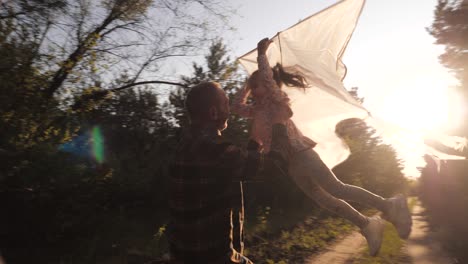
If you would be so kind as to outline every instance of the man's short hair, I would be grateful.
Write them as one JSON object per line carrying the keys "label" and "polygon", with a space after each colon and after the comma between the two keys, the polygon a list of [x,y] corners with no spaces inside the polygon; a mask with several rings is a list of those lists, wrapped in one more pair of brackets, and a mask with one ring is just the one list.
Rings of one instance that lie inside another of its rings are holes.
{"label": "man's short hair", "polygon": [[191,120],[195,119],[199,119],[207,117],[210,107],[214,105],[216,106],[219,99],[219,91],[221,87],[218,83],[214,82],[202,82],[197,85],[193,86],[188,93],[185,102],[185,106],[189,116]]}

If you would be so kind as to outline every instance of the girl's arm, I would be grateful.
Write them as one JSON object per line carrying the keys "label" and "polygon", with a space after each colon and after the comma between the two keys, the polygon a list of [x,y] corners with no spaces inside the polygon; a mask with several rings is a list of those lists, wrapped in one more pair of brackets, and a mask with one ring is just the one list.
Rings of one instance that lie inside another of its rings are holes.
{"label": "girl's arm", "polygon": [[231,106],[232,111],[237,114],[245,118],[252,118],[253,116],[253,106],[248,104],[247,103],[247,99],[249,95],[250,91],[247,86],[247,84],[245,84],[243,88],[238,91],[234,98],[233,103]]}
{"label": "girl's arm", "polygon": [[273,72],[270,66],[266,53],[268,46],[273,42],[268,39],[263,39],[258,43],[257,47],[258,55],[257,60],[258,66],[258,70],[262,80],[268,90],[271,101],[276,106],[273,108],[280,112],[285,119],[289,119],[293,114],[289,104],[289,99],[285,92],[282,91],[275,81],[273,76]]}
{"label": "girl's arm", "polygon": [[272,99],[272,101],[279,103],[284,103],[288,104],[289,103],[289,99],[285,93],[278,86],[273,76],[273,72],[269,64],[267,56],[265,54],[261,54],[259,53],[257,60],[258,63],[259,73],[264,83],[268,90],[269,95]]}
{"label": "girl's arm", "polygon": [[270,39],[266,38],[260,41],[257,45],[257,50],[258,54],[257,57],[258,71],[261,79],[266,88],[268,89],[270,93],[274,91],[275,90],[279,90],[279,88],[273,77],[273,72],[269,64],[268,57],[267,59],[266,52],[269,46],[272,42]]}

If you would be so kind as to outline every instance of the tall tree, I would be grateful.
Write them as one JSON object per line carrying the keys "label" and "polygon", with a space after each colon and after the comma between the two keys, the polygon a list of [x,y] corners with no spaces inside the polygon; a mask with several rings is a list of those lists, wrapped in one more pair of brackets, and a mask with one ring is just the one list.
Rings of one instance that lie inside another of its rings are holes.
{"label": "tall tree", "polygon": [[0,2],[0,88],[2,92],[0,96],[0,159],[5,160],[0,167],[0,180],[15,174],[14,170],[21,164],[26,164],[28,153],[42,144],[57,145],[69,140],[79,129],[79,116],[84,112],[95,109],[99,103],[109,96],[112,91],[119,91],[139,85],[148,84],[175,83],[162,78],[161,67],[172,58],[196,54],[199,46],[210,41],[220,29],[227,27],[227,17],[232,13],[229,7],[214,0],[203,1],[193,0],[165,0],[161,1],[145,0],[103,0],[99,1],[83,0],[76,1],[62,0],[13,0]]}
{"label": "tall tree", "polygon": [[[434,20],[431,27],[428,30],[430,34],[436,38],[436,43],[445,46],[445,51],[439,58],[442,64],[451,69],[460,82],[459,89],[460,93],[463,97],[463,103],[465,107],[468,105],[468,1],[464,0],[438,0],[438,3],[435,9],[434,15]],[[468,135],[468,125],[464,122],[461,133],[463,135]],[[463,118],[466,119],[468,115]]]}
{"label": "tall tree", "polygon": [[[163,78],[162,68],[172,58],[197,54],[197,50],[201,43],[210,43],[219,30],[226,27],[230,8],[216,0],[99,0],[13,0],[0,2],[0,166],[0,205],[9,213],[0,219],[0,251],[15,263],[41,262],[46,263],[81,262],[102,262],[97,257],[107,254],[113,255],[112,243],[120,233],[110,230],[115,222],[115,231],[129,225],[119,224],[125,217],[127,208],[154,200],[162,203],[163,193],[150,188],[158,186],[164,191],[164,181],[158,177],[166,167],[168,155],[164,152],[170,144],[171,128],[154,94],[148,91],[126,90],[138,85],[168,83],[176,83]],[[73,143],[93,125],[99,125],[106,145],[104,163],[92,161],[74,154],[64,153],[65,142]],[[139,217],[129,217],[129,222],[135,219],[150,221],[144,227],[151,227],[145,233],[151,240],[154,224],[155,207],[142,206],[137,209]],[[123,246],[116,255],[123,254],[125,258],[128,248]],[[145,210],[154,212],[148,215],[140,212]]]}
{"label": "tall tree", "polygon": [[[363,187],[381,195],[388,196],[405,191],[407,187],[407,182],[402,172],[403,168],[402,162],[398,159],[396,150],[390,145],[383,143],[381,138],[376,135],[376,130],[365,123],[364,120],[356,118],[349,118],[338,123],[335,130],[336,134],[346,142],[350,149],[351,153],[347,160],[335,167],[334,170],[338,177],[345,182],[357,185]],[[362,103],[365,99],[360,96],[358,87],[352,87],[349,92],[358,102]]]}
{"label": "tall tree", "polygon": [[61,263],[68,259],[78,263],[103,262],[117,261],[117,255],[119,263],[127,263],[131,250],[138,248],[140,257],[144,257],[146,262],[162,254],[163,246],[155,248],[155,244],[164,244],[164,240],[154,237],[154,230],[164,225],[167,220],[167,198],[168,166],[175,144],[171,124],[164,115],[164,111],[159,103],[155,94],[148,89],[128,89],[112,96],[100,104],[98,108],[82,115],[80,119],[81,127],[76,137],[59,147],[59,151],[51,151],[44,147],[29,155],[28,165],[16,168],[16,177],[11,177],[0,185],[0,206],[9,212],[7,217],[0,218],[0,249],[8,262],[21,263],[37,262],[42,263]]}
{"label": "tall tree", "polygon": [[384,196],[389,196],[399,192],[404,192],[407,187],[407,182],[402,171],[403,167],[400,159],[398,159],[396,151],[390,145],[384,144],[380,138],[376,134],[375,129],[371,128],[361,119],[354,118],[341,121],[337,126],[336,133],[343,138],[350,148],[351,154],[348,159],[334,168],[334,172],[345,182],[357,185],[365,188]]}
{"label": "tall tree", "polygon": [[[200,65],[197,63],[193,63],[193,76],[182,76],[182,82],[188,87],[204,81],[214,81],[220,83],[222,87],[232,101],[235,93],[241,88],[242,84],[245,80],[245,76],[240,73],[239,65],[228,56],[228,50],[221,40],[219,39],[212,42],[208,53],[205,57],[205,65]],[[170,94],[169,100],[173,107],[173,115],[176,119],[177,125],[181,127],[186,127],[189,123],[184,108],[184,101],[189,88],[179,88]],[[236,115],[232,115],[229,121],[229,128],[224,133],[226,138],[236,143],[242,143],[246,141],[248,128],[246,120]]]}

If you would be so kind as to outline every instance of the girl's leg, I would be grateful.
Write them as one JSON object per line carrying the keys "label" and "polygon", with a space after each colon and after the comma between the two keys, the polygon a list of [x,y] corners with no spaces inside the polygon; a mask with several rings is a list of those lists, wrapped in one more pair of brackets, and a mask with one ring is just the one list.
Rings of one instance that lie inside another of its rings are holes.
{"label": "girl's leg", "polygon": [[302,162],[300,164],[297,159],[291,162],[289,173],[299,188],[310,198],[317,202],[321,207],[330,211],[350,221],[361,229],[366,226],[368,222],[367,217],[363,215],[346,202],[331,195],[318,185],[316,183],[310,176],[308,169],[309,166]]}
{"label": "girl's leg", "polygon": [[350,221],[361,229],[363,229],[368,223],[368,218],[363,215],[349,204],[343,200],[337,198],[331,195],[324,190],[318,186],[314,186],[316,187],[310,190],[306,194],[316,202],[323,208],[330,211],[335,214],[341,217]]}
{"label": "girl's leg", "polygon": [[378,217],[369,218],[363,215],[346,202],[333,196],[327,192],[315,181],[311,171],[316,171],[312,167],[316,166],[316,162],[311,162],[310,158],[314,156],[306,153],[308,152],[299,153],[290,163],[289,174],[305,194],[317,202],[322,207],[350,221],[361,229],[361,233],[365,236],[369,247],[370,254],[374,256],[379,250],[382,242],[384,225],[383,221]]}
{"label": "girl's leg", "polygon": [[310,164],[307,166],[309,175],[313,180],[325,190],[337,198],[349,201],[353,201],[373,207],[385,213],[387,212],[389,205],[388,201],[382,197],[360,187],[343,183],[333,173],[322,161],[317,153],[312,149],[300,154],[303,163]]}

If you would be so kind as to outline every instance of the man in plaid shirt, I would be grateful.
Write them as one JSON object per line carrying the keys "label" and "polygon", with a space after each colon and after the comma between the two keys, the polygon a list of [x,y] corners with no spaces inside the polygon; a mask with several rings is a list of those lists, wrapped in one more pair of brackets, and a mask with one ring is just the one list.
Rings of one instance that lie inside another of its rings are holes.
{"label": "man in plaid shirt", "polygon": [[290,146],[284,122],[288,117],[274,116],[273,137],[269,154],[263,154],[256,142],[250,141],[246,150],[235,146],[222,140],[221,131],[227,127],[227,121],[229,114],[229,100],[224,92],[216,82],[206,82],[193,87],[188,94],[186,100],[186,108],[191,121],[190,127],[181,140],[176,153],[176,158],[171,170],[170,199],[171,220],[168,231],[171,253],[175,263],[189,264],[194,263],[253,263],[243,256],[243,204],[242,181],[255,178],[259,174],[270,168],[279,171],[287,171],[287,164],[290,154]]}

